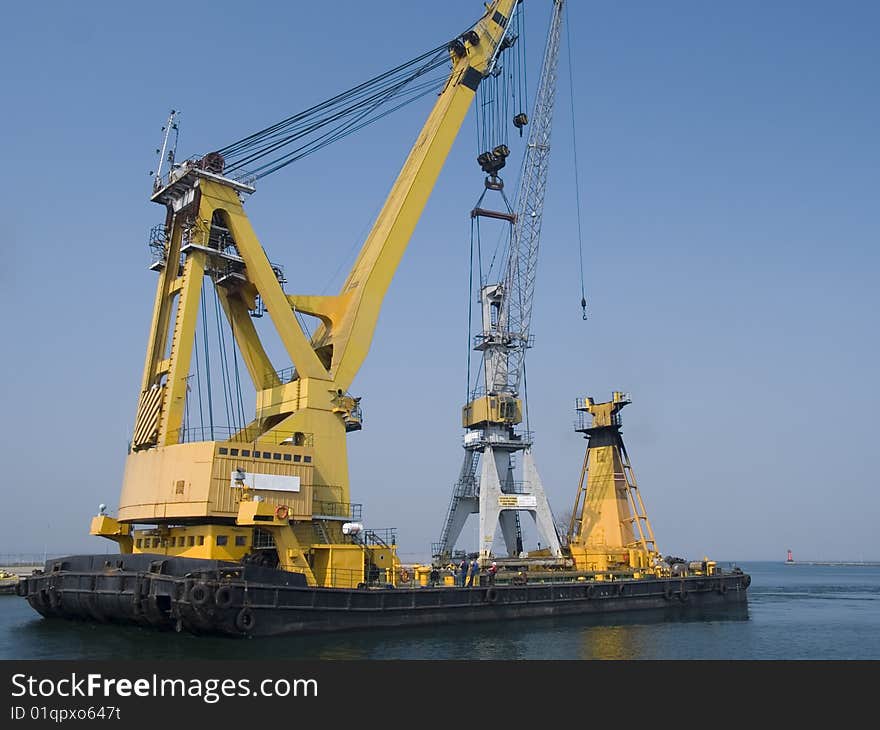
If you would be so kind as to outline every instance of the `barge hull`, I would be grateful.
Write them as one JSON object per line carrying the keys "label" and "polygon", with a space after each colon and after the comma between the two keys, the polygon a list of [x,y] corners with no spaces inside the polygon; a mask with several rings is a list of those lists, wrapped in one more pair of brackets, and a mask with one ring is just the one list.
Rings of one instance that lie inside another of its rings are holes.
{"label": "barge hull", "polygon": [[301,575],[241,564],[146,555],[109,556],[87,555],[48,560],[44,571],[21,580],[18,591],[38,613],[46,617],[144,625],[160,629],[235,636],[272,636],[356,629],[400,627],[636,611],[678,612],[746,605],[750,576],[739,571],[719,575],[604,581],[586,581],[467,587],[360,588],[356,589],[307,587]]}

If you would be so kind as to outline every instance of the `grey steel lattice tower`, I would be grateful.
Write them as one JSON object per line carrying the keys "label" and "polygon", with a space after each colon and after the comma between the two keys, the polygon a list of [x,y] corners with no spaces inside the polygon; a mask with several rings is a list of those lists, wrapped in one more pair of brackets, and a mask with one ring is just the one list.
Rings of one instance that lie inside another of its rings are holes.
{"label": "grey steel lattice tower", "polygon": [[[522,421],[523,407],[520,392],[525,354],[531,343],[529,333],[548,168],[563,7],[563,0],[555,0],[526,151],[522,163],[515,215],[510,216],[511,240],[502,281],[481,287],[482,332],[476,337],[475,350],[482,352],[484,379],[463,411],[465,457],[442,528],[441,538],[433,552],[441,561],[450,555],[470,514],[479,513],[479,547],[481,560],[488,560],[499,523],[508,554],[515,557],[523,551],[519,512],[527,512],[534,518],[540,538],[554,557],[561,557],[560,543],[550,507],[533,459],[531,434],[515,429]],[[515,454],[521,453],[522,481],[514,479]]]}

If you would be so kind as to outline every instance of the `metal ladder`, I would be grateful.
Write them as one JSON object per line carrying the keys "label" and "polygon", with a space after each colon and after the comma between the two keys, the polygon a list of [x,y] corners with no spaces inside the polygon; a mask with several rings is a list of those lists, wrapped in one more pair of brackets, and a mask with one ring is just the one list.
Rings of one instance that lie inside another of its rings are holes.
{"label": "metal ladder", "polygon": [[324,520],[314,520],[314,528],[316,533],[323,544],[330,544],[331,542],[329,534],[328,534]]}

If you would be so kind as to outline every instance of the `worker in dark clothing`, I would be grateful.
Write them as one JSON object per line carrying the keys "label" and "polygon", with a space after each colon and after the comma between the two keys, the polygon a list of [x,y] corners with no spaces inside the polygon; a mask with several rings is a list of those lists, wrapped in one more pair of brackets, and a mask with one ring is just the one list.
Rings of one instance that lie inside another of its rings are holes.
{"label": "worker in dark clothing", "polygon": [[479,572],[479,564],[476,558],[474,558],[470,565],[468,573],[467,582],[467,587],[471,587],[475,584],[475,579]]}
{"label": "worker in dark clothing", "polygon": [[463,558],[459,564],[458,569],[456,573],[456,584],[460,587],[464,587],[468,570],[468,564],[467,560]]}

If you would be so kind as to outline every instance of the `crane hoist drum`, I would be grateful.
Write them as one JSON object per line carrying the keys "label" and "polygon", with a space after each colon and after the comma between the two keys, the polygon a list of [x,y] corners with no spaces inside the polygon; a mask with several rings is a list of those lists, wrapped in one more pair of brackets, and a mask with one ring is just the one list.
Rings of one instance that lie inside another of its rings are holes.
{"label": "crane hoist drum", "polygon": [[200,161],[200,167],[206,171],[218,175],[222,175],[225,167],[225,161],[223,155],[218,152],[212,152],[205,155]]}

